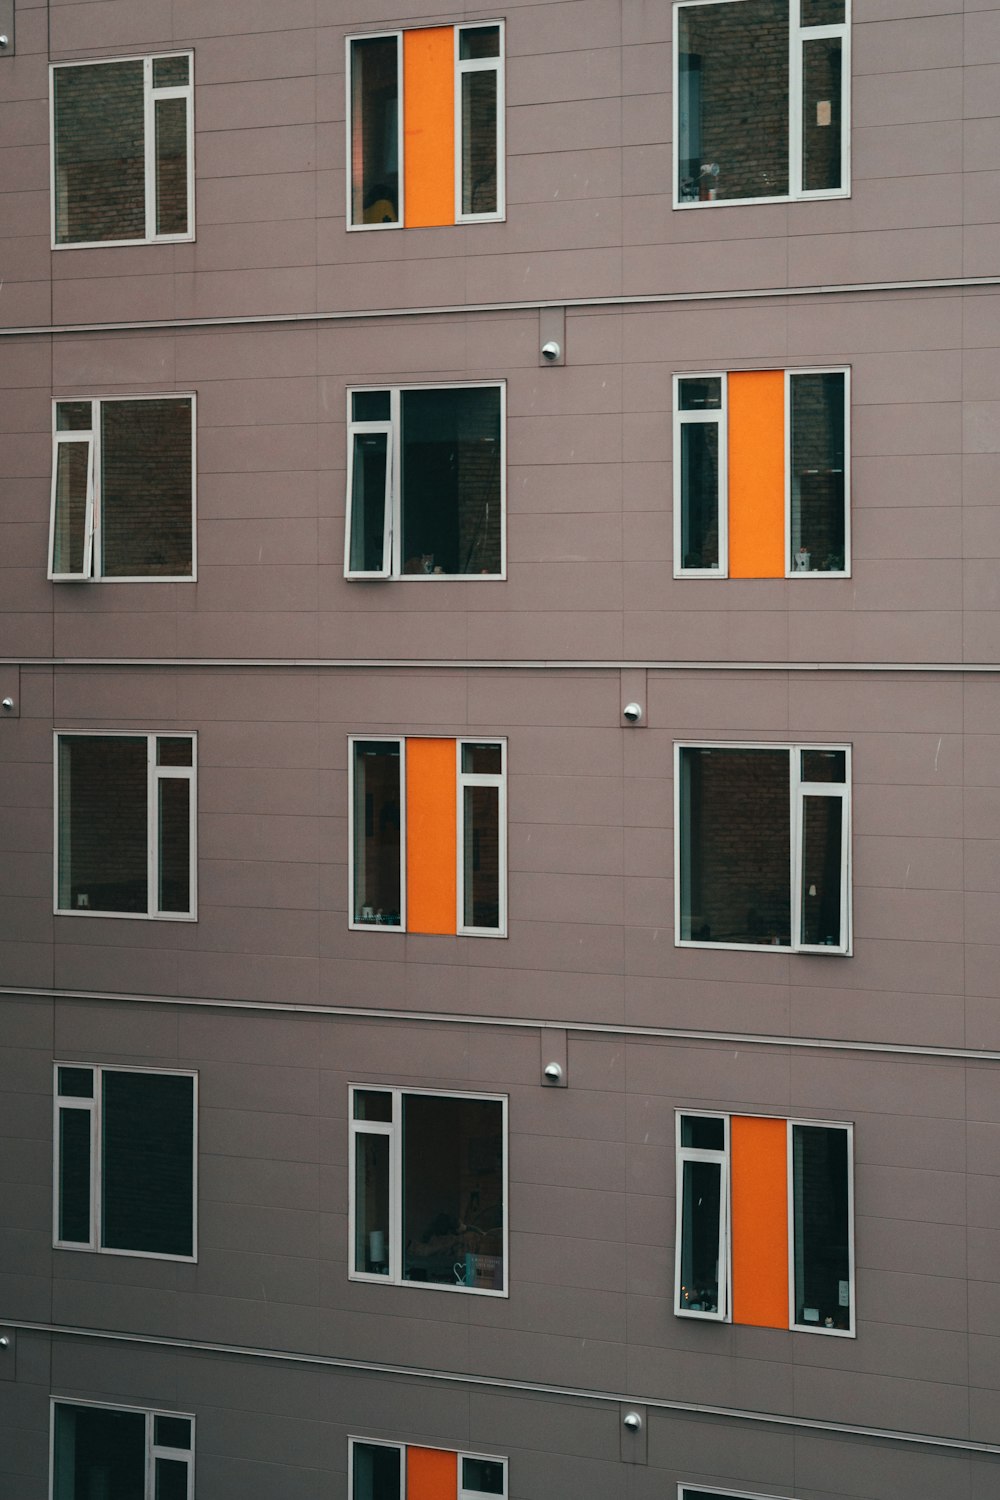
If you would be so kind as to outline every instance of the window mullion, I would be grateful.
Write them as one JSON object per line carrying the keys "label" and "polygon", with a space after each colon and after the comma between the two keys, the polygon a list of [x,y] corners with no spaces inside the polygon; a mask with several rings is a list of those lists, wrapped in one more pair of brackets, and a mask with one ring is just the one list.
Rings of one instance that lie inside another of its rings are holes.
{"label": "window mullion", "polygon": [[155,135],[155,107],[152,80],[153,58],[149,56],[143,59],[143,78],[144,98],[143,102],[144,146],[145,237],[148,242],[154,240],[156,233]]}
{"label": "window mullion", "polygon": [[402,571],[402,512],[403,508],[401,446],[402,393],[398,387],[390,388],[390,433],[388,463],[391,505],[387,507],[389,534],[387,549],[391,558],[391,575],[398,578]]}
{"label": "window mullion", "polygon": [[93,1071],[94,1089],[91,1134],[92,1168],[91,1173],[91,1243],[96,1251],[103,1250],[102,1214],[103,1208],[102,1176],[103,1172],[102,1152],[103,1148],[103,1068],[95,1067]]}
{"label": "window mullion", "polygon": [[156,762],[156,735],[148,735],[147,740],[147,915],[157,916],[159,905],[159,835],[158,831],[159,817],[159,777]]}
{"label": "window mullion", "polygon": [[401,1090],[392,1089],[392,1128],[390,1144],[390,1172],[389,1281],[394,1284],[401,1284],[403,1280],[402,1251],[403,1193],[403,1096]]}

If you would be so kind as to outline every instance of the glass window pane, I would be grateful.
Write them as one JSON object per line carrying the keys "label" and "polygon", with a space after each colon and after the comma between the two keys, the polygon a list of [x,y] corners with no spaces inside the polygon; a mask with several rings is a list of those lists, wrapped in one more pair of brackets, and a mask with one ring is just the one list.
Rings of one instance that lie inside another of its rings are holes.
{"label": "glass window pane", "polygon": [[840,750],[811,749],[801,751],[801,779],[805,782],[833,783],[842,784],[846,782],[846,751]]}
{"label": "glass window pane", "polygon": [[801,26],[843,24],[846,18],[845,9],[845,0],[800,0],[800,22]]}
{"label": "glass window pane", "polygon": [[474,1494],[497,1495],[503,1496],[504,1490],[504,1466],[500,1461],[463,1456],[462,1465],[461,1488]]}
{"label": "glass window pane", "polygon": [[102,1167],[102,1245],[107,1248],[186,1256],[193,1254],[193,1079],[187,1076],[112,1070],[103,1074]]}
{"label": "glass window pane", "polygon": [[685,1160],[682,1164],[682,1201],[679,1305],[682,1310],[711,1313],[718,1312],[722,1163]]}
{"label": "glass window pane", "polygon": [[491,69],[480,71],[466,71],[461,74],[462,108],[462,213],[466,215],[496,213],[498,204],[497,154],[497,71]]}
{"label": "glass window pane", "polygon": [[719,409],[722,403],[722,378],[717,376],[687,377],[678,382],[679,398],[679,410],[690,410]]}
{"label": "glass window pane", "polygon": [[391,1123],[392,1115],[393,1095],[387,1091],[367,1090],[355,1090],[354,1095],[354,1119]]}
{"label": "glass window pane", "polygon": [[398,193],[399,173],[398,150],[399,96],[397,37],[392,36],[356,40],[351,43],[352,107],[352,223],[373,224],[398,221]]}
{"label": "glass window pane", "polygon": [[801,1324],[850,1330],[849,1175],[848,1134],[844,1129],[793,1125],[793,1188],[795,1297],[795,1321]]}
{"label": "glass window pane", "polygon": [[727,200],[784,196],[788,193],[789,14],[787,0],[743,0],[738,4],[695,5],[678,10],[679,62],[679,197],[686,201]]}
{"label": "glass window pane", "polygon": [[190,60],[188,56],[154,57],[152,67],[154,88],[185,86],[189,81],[189,64]]}
{"label": "glass window pane", "polygon": [[843,941],[841,891],[842,884],[843,802],[841,797],[803,797],[803,821],[801,943],[841,947]]}
{"label": "glass window pane", "polygon": [[146,913],[148,909],[147,864],[147,740],[143,737],[91,735],[59,737],[59,909]]}
{"label": "glass window pane", "polygon": [[152,399],[131,401],[107,401],[102,404],[101,514],[102,570],[106,576],[187,576],[192,569],[192,410],[190,400]]}
{"label": "glass window pane", "polygon": [[500,840],[499,787],[474,785],[464,787],[463,808],[464,869],[463,926],[496,929],[500,927]]}
{"label": "glass window pane", "polygon": [[499,27],[488,26],[486,27],[465,27],[460,30],[460,59],[499,57],[500,46],[499,41]]}
{"label": "glass window pane", "polygon": [[89,1243],[91,1236],[91,1111],[86,1108],[59,1109],[59,1210],[58,1237],[62,1242]]}
{"label": "glass window pane", "polygon": [[157,1415],[154,1420],[154,1443],[158,1446],[189,1450],[191,1446],[191,1422],[189,1418],[163,1416]]}
{"label": "glass window pane", "polygon": [[56,408],[57,421],[56,426],[58,431],[90,431],[92,427],[92,403],[88,401],[78,401],[74,402],[58,402]]}
{"label": "glass window pane", "polygon": [[498,574],[501,560],[501,474],[500,389],[495,387],[412,390],[402,392],[402,552],[404,573]]}
{"label": "glass window pane", "polygon": [[499,775],[502,770],[502,745],[495,743],[462,743],[462,773]]}
{"label": "glass window pane", "polygon": [[838,36],[803,41],[802,51],[802,89],[803,93],[802,148],[803,189],[807,191],[835,190],[842,186],[842,39]]}
{"label": "glass window pane", "polygon": [[354,751],[354,922],[399,925],[401,910],[401,846],[400,747],[398,742],[376,742],[355,742]]}
{"label": "glass window pane", "polygon": [[193,767],[193,739],[185,736],[158,737],[156,742],[157,752],[157,766]]}
{"label": "glass window pane", "polygon": [[714,422],[684,423],[680,427],[681,561],[683,568],[714,569],[719,568],[719,425]]}
{"label": "glass window pane", "polygon": [[452,1286],[504,1289],[503,1243],[503,1165],[502,1108],[499,1101],[406,1094],[403,1100],[403,1211],[404,1279]]}
{"label": "glass window pane", "polygon": [[790,482],[792,570],[797,571],[842,571],[845,566],[846,516],[845,464],[845,377],[843,372],[794,374],[790,380]]}
{"label": "glass window pane", "polygon": [[58,442],[56,446],[55,516],[54,520],[52,571],[57,574],[83,574],[86,545],[86,510],[91,448],[89,441]]}
{"label": "glass window pane", "polygon": [[55,1408],[53,1454],[53,1500],[137,1500],[145,1494],[146,1445],[146,1416],[144,1412],[58,1403]]}
{"label": "glass window pane", "polygon": [[187,99],[182,98],[156,99],[154,104],[155,116],[156,224],[156,233],[162,235],[186,234],[188,227],[188,184]]}
{"label": "glass window pane", "polygon": [[352,416],[354,421],[390,421],[390,391],[361,391],[352,393]]}
{"label": "glass window pane", "polygon": [[155,1461],[154,1486],[154,1500],[188,1500],[188,1478],[189,1466],[187,1461],[157,1457]]}
{"label": "glass window pane", "polygon": [[351,572],[378,572],[383,570],[386,521],[386,486],[389,438],[387,433],[354,433],[351,510],[350,567]]}
{"label": "glass window pane", "polygon": [[188,778],[158,778],[158,909],[163,912],[186,913],[191,912],[191,837],[190,814],[192,783]]}
{"label": "glass window pane", "polygon": [[681,1146],[707,1150],[723,1151],[725,1147],[725,1122],[723,1118],[688,1115],[681,1118]]}
{"label": "glass window pane", "polygon": [[400,1500],[401,1494],[402,1455],[400,1448],[355,1442],[353,1446],[353,1491],[352,1500]]}
{"label": "glass window pane", "polygon": [[359,1272],[387,1275],[389,1270],[390,1136],[359,1133],[355,1137],[355,1228],[354,1269]]}
{"label": "glass window pane", "polygon": [[58,1072],[58,1092],[62,1097],[85,1098],[93,1098],[94,1086],[93,1071],[89,1068],[59,1067]]}
{"label": "glass window pane", "polygon": [[688,747],[681,750],[681,938],[698,942],[790,946],[791,937],[790,853],[791,833],[788,750],[699,748]]}
{"label": "glass window pane", "polygon": [[145,235],[144,97],[142,59],[56,68],[53,77],[54,105],[55,215],[57,243],[143,239]]}

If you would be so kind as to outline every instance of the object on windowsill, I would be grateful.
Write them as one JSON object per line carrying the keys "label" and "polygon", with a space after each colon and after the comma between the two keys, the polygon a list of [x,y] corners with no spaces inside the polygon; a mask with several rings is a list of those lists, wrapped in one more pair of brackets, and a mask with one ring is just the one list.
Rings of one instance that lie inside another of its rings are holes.
{"label": "object on windowsill", "polygon": [[795,554],[795,571],[809,571],[811,562],[811,552],[804,547],[799,547]]}

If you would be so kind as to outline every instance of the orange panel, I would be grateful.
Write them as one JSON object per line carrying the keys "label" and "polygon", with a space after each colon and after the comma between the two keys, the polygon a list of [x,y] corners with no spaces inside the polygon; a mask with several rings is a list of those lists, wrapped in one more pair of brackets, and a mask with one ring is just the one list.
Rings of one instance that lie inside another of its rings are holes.
{"label": "orange panel", "polygon": [[788,1328],[787,1122],[783,1120],[734,1116],[730,1120],[733,1322],[775,1328]]}
{"label": "orange panel", "polygon": [[456,748],[455,740],[408,738],[406,742],[407,906],[407,927],[410,932],[454,934],[456,930]]}
{"label": "orange panel", "polygon": [[457,1490],[457,1454],[450,1451],[407,1447],[407,1500],[456,1500]]}
{"label": "orange panel", "polygon": [[405,30],[403,36],[404,82],[404,214],[407,227],[454,224],[455,185],[454,180],[454,27]]}
{"label": "orange panel", "polygon": [[729,576],[746,578],[785,577],[785,505],[784,372],[778,371],[732,372],[728,377]]}

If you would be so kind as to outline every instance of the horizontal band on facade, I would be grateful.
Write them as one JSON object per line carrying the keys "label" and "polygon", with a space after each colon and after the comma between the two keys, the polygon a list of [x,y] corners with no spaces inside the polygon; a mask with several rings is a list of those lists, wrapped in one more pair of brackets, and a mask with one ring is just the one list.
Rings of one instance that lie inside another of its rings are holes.
{"label": "horizontal band on facade", "polygon": [[999,276],[985,276],[714,291],[614,295],[377,309],[316,311],[278,314],[253,314],[165,319],[0,327],[0,337],[29,337],[127,332],[168,332],[187,329],[391,320],[399,318],[535,312],[548,308],[595,309],[785,298],[970,289],[1000,286]]}
{"label": "horizontal band on facade", "polygon": [[396,1021],[413,1024],[473,1026],[658,1040],[827,1051],[843,1051],[994,1063],[1000,1062],[1000,1051],[995,1050],[829,1038],[816,1038],[693,1029],[522,1017],[510,1017],[370,1007],[271,1002],[203,997],[175,997],[114,992],[0,985],[0,996],[28,999],[139,1004],[258,1011],[274,1015],[328,1016],[356,1020]]}
{"label": "horizontal band on facade", "polygon": [[611,1405],[634,1405],[687,1416],[703,1416],[821,1433],[826,1432],[857,1438],[933,1448],[979,1456],[1000,1457],[1000,1444],[823,1420],[617,1392],[565,1387],[546,1383],[448,1371],[292,1351],[257,1348],[173,1337],[84,1328],[61,1324],[0,1319],[2,1326],[22,1332],[147,1345],[155,1348],[265,1360],[461,1386],[520,1392],[544,1397]]}
{"label": "horizontal band on facade", "polygon": [[562,659],[509,660],[461,658],[436,659],[392,658],[291,658],[187,657],[163,658],[93,657],[0,657],[0,665],[26,669],[49,668],[119,668],[131,670],[164,669],[328,670],[507,671],[613,672],[632,671],[695,671],[727,673],[910,673],[986,675],[1000,672],[1000,662],[975,663],[837,662],[674,660],[584,660]]}

